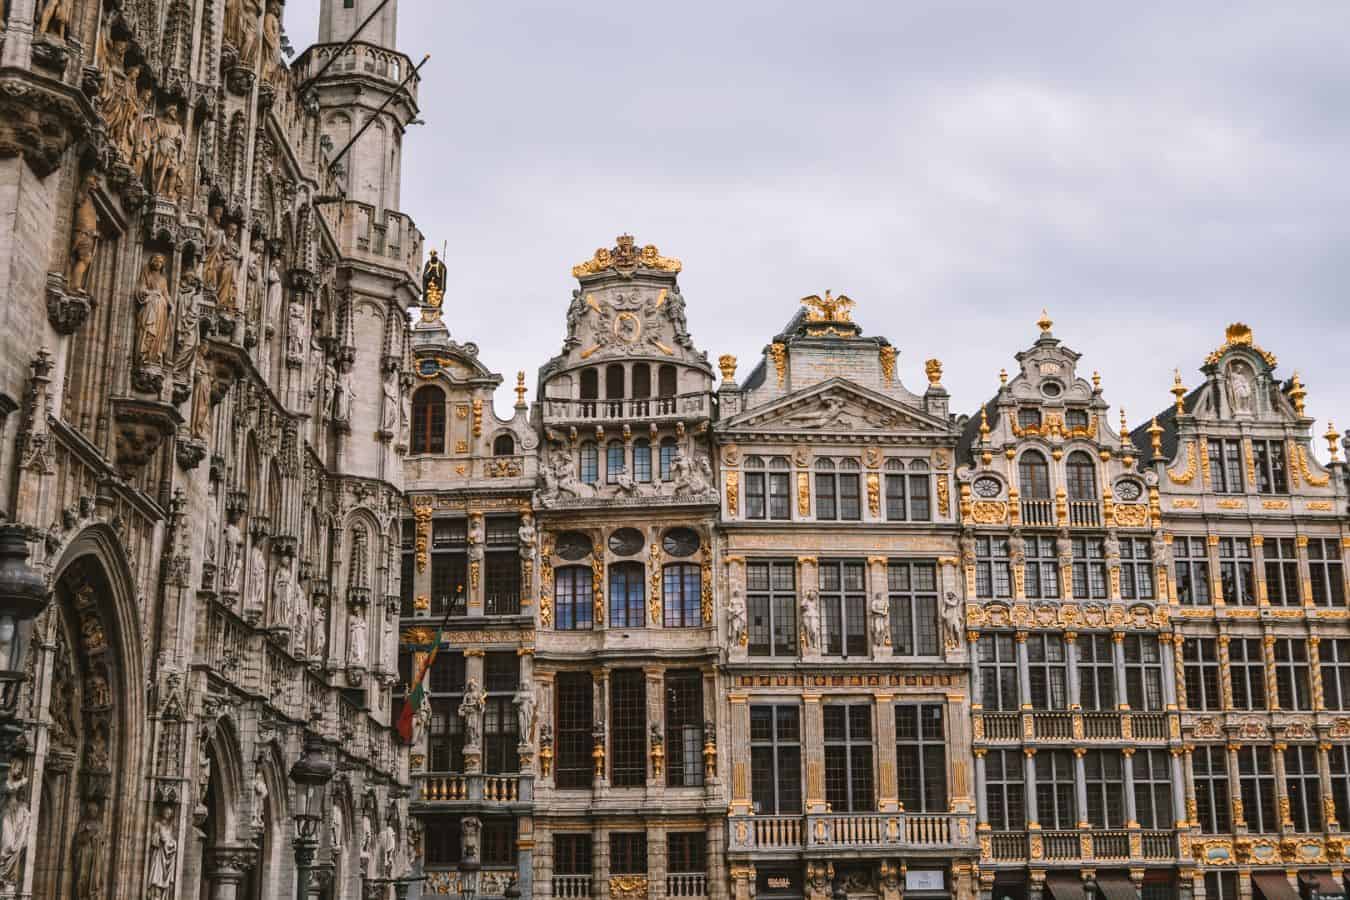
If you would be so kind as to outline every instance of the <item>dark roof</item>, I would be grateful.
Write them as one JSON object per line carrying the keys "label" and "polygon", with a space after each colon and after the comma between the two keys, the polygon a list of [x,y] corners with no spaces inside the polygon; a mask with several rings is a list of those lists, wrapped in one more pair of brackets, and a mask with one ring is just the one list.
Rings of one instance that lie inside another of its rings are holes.
{"label": "dark roof", "polygon": [[[1176,419],[1176,407],[1174,403],[1156,414],[1157,422],[1162,429],[1161,440],[1161,455],[1155,458],[1153,453],[1150,432],[1152,419],[1144,422],[1130,432],[1130,438],[1138,453],[1141,468],[1151,465],[1158,459],[1168,463],[1175,458],[1179,443]],[[1202,382],[1184,397],[1186,410],[1193,410],[1196,400],[1206,387],[1206,383]]]}
{"label": "dark roof", "polygon": [[[974,460],[973,447],[978,439],[981,421],[980,409],[977,409],[973,415],[966,421],[957,444],[956,457],[958,466],[962,465],[973,464]],[[998,398],[996,394],[982,407],[988,419],[988,424],[991,429],[996,426],[999,420],[999,414],[997,406]]]}

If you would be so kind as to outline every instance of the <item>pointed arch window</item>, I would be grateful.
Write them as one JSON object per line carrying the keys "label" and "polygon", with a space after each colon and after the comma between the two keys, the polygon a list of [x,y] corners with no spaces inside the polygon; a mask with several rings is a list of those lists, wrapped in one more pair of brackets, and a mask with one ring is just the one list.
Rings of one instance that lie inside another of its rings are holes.
{"label": "pointed arch window", "polygon": [[445,446],[446,414],[444,393],[438,388],[431,386],[424,386],[414,393],[412,403],[412,422],[411,453],[444,453]]}

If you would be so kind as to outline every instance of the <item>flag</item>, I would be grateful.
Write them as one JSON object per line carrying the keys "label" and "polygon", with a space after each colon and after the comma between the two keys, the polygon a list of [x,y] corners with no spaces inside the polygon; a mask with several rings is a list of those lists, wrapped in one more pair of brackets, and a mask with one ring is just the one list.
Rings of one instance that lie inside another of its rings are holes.
{"label": "flag", "polygon": [[451,604],[438,628],[431,650],[416,673],[400,712],[396,725],[398,733],[404,743],[411,743],[413,739],[413,725],[415,716],[425,698],[426,691],[424,685],[426,673],[430,670],[440,648],[443,634],[448,622],[453,605]]}

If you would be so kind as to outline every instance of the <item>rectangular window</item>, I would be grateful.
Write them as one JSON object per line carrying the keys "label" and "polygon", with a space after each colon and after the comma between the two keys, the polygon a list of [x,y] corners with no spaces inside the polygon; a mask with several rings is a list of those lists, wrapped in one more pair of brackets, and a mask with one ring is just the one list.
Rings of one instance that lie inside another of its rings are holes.
{"label": "rectangular window", "polygon": [[1084,710],[1103,712],[1116,710],[1118,705],[1115,677],[1114,650],[1110,634],[1092,633],[1079,636],[1077,643],[1080,696],[1079,702]]}
{"label": "rectangular window", "polygon": [[667,671],[665,678],[667,785],[673,787],[698,787],[703,785],[704,777],[702,753],[704,736],[703,694],[702,675],[697,671]]}
{"label": "rectangular window", "polygon": [[748,651],[751,656],[774,656],[795,657],[798,653],[797,601],[795,579],[796,565],[793,560],[746,562],[746,575],[748,631]]}
{"label": "rectangular window", "polygon": [[1122,828],[1125,824],[1124,781],[1121,753],[1115,750],[1091,750],[1086,753],[1084,760],[1087,800],[1087,822],[1098,828]]}
{"label": "rectangular window", "polygon": [[1162,685],[1162,664],[1157,636],[1148,635],[1126,634],[1123,643],[1126,686],[1126,700],[1132,711],[1162,711],[1164,707]]}
{"label": "rectangular window", "polygon": [[1232,689],[1233,708],[1240,710],[1255,710],[1267,708],[1265,664],[1260,639],[1252,638],[1233,638],[1229,644],[1229,666]]}
{"label": "rectangular window", "polygon": [[1175,563],[1175,576],[1178,601],[1181,605],[1208,605],[1212,602],[1210,592],[1207,544],[1205,537],[1191,537],[1177,536],[1173,543],[1173,552]]}
{"label": "rectangular window", "polygon": [[556,677],[557,719],[555,734],[555,784],[558,789],[590,789],[592,781],[593,717],[592,675],[588,672],[561,672]]}
{"label": "rectangular window", "polygon": [[1199,822],[1202,832],[1209,834],[1227,833],[1231,831],[1230,781],[1227,766],[1227,749],[1222,745],[1199,745],[1192,754],[1192,765]]}
{"label": "rectangular window", "polygon": [[774,815],[800,813],[802,808],[800,713],[796,705],[766,705],[750,707],[751,753],[751,784],[754,813],[758,815]]}
{"label": "rectangular window", "polygon": [[1259,493],[1272,494],[1281,494],[1288,493],[1288,482],[1285,457],[1285,444],[1280,440],[1253,440],[1254,464],[1257,482],[1256,488]]}
{"label": "rectangular window", "polygon": [[745,518],[750,519],[764,519],[766,515],[766,476],[764,472],[746,472],[745,477]]}
{"label": "rectangular window", "polygon": [[592,836],[588,833],[579,833],[575,834],[553,834],[553,871],[555,875],[592,875],[593,856],[592,851]]}
{"label": "rectangular window", "polygon": [[1208,872],[1204,875],[1206,900],[1240,900],[1237,882],[1237,872]]}
{"label": "rectangular window", "polygon": [[1034,758],[1036,781],[1037,812],[1042,828],[1049,830],[1074,829],[1077,823],[1074,764],[1071,752],[1066,750],[1041,750]]}
{"label": "rectangular window", "polygon": [[462,552],[432,552],[431,557],[431,595],[433,616],[444,616],[448,613],[453,616],[467,616],[467,602],[465,588],[467,581],[467,555]]}
{"label": "rectangular window", "polygon": [[462,844],[461,815],[435,815],[424,818],[424,838],[425,858],[428,865],[442,866],[458,864],[461,860]]}
{"label": "rectangular window", "polygon": [[886,518],[890,521],[903,521],[907,520],[906,485],[906,476],[902,474],[893,474],[887,473],[885,477]]}
{"label": "rectangular window", "polygon": [[1313,604],[1320,606],[1346,607],[1346,597],[1342,553],[1339,540],[1334,539],[1310,539],[1307,545]]}
{"label": "rectangular window", "polygon": [[1155,589],[1154,566],[1149,541],[1141,538],[1124,538],[1119,541],[1121,553],[1120,569],[1122,598],[1126,600],[1155,600]]}
{"label": "rectangular window", "polygon": [[1017,750],[991,750],[987,753],[985,761],[985,784],[989,821],[994,831],[1022,831],[1026,828],[1023,755]]}
{"label": "rectangular window", "polygon": [[1320,832],[1322,828],[1321,788],[1316,747],[1311,745],[1288,746],[1284,752],[1284,763],[1287,793],[1294,830],[1298,832]]}
{"label": "rectangular window", "polygon": [[846,657],[867,655],[865,562],[859,560],[843,561],[821,561],[818,567],[820,600],[825,628],[825,654]]}
{"label": "rectangular window", "polygon": [[890,628],[893,653],[898,656],[935,656],[940,653],[939,640],[937,580],[936,564],[931,562],[907,562],[889,561],[887,571],[890,618]]}
{"label": "rectangular window", "polygon": [[648,870],[647,837],[646,832],[611,832],[609,836],[610,860],[610,872],[617,875],[646,874]]}
{"label": "rectangular window", "polygon": [[1210,468],[1211,490],[1217,493],[1244,493],[1241,442],[1236,439],[1208,439],[1208,452]]}
{"label": "rectangular window", "polygon": [[1107,578],[1104,545],[1103,539],[1098,537],[1076,537],[1071,540],[1072,552],[1073,591],[1076,599],[1104,599],[1108,597]]}
{"label": "rectangular window", "polygon": [[649,484],[652,480],[652,460],[650,442],[643,440],[634,442],[633,459],[634,478],[638,483]]}
{"label": "rectangular window", "polygon": [[945,734],[943,722],[943,708],[941,704],[921,704],[917,705],[896,705],[895,710],[896,736],[896,770],[899,786],[899,801],[906,812],[947,813]]}
{"label": "rectangular window", "polygon": [[625,562],[610,564],[608,577],[609,597],[609,628],[640,628],[644,626],[646,613],[645,602],[645,569],[641,563]]}
{"label": "rectangular window", "polygon": [[519,756],[517,748],[520,742],[514,698],[519,686],[519,659],[514,652],[492,652],[485,655],[484,664],[485,668],[484,685],[487,693],[483,727],[483,771],[487,774],[515,773],[519,771]]}
{"label": "rectangular window", "polygon": [[1342,744],[1333,744],[1329,752],[1331,790],[1338,822],[1350,821],[1350,745]]}
{"label": "rectangular window", "polygon": [[1067,661],[1062,637],[1057,634],[1034,633],[1027,636],[1026,645],[1029,663],[1029,692],[1032,708],[1039,710],[1062,710],[1068,708],[1067,687]]}
{"label": "rectangular window", "polygon": [[594,442],[586,442],[581,445],[579,456],[580,461],[579,468],[579,475],[582,482],[593,485],[599,482],[599,450]]}
{"label": "rectangular window", "polygon": [[1279,832],[1280,822],[1276,812],[1276,792],[1271,750],[1268,746],[1242,745],[1237,750],[1240,791],[1244,813],[1251,834],[1270,834]]}
{"label": "rectangular window", "polygon": [[556,630],[590,630],[593,626],[593,570],[586,566],[569,566],[556,569],[554,579],[555,606],[556,610],[555,623]]}
{"label": "rectangular window", "polygon": [[412,617],[415,612],[415,553],[401,553],[400,564],[400,614],[404,617]]}
{"label": "rectangular window", "polygon": [[1132,765],[1136,814],[1136,819],[1144,829],[1169,830],[1173,828],[1171,767],[1170,754],[1164,750],[1137,750],[1128,764]]}
{"label": "rectangular window", "polygon": [[1274,653],[1278,705],[1280,709],[1306,711],[1312,709],[1311,698],[1310,672],[1305,641],[1300,638],[1275,640]]}
{"label": "rectangular window", "polygon": [[1297,606],[1301,604],[1300,580],[1294,538],[1269,538],[1264,543],[1263,548],[1266,591],[1269,604],[1277,606]]}
{"label": "rectangular window", "polygon": [[487,817],[482,820],[480,839],[480,859],[484,866],[515,866],[517,858],[517,839],[515,819],[510,817]]}
{"label": "rectangular window", "polygon": [[839,516],[840,520],[856,521],[861,519],[861,507],[860,478],[858,474],[840,473],[838,477],[839,499]]}
{"label": "rectangular window", "polygon": [[825,705],[823,709],[825,778],[826,800],[835,812],[874,812],[872,744],[872,711],[869,703]]}
{"label": "rectangular window", "polygon": [[817,473],[815,477],[816,491],[816,520],[833,520],[838,518],[837,509],[836,482],[834,474]]}
{"label": "rectangular window", "polygon": [[707,833],[702,831],[695,832],[671,832],[667,834],[667,871],[674,874],[707,874]]}
{"label": "rectangular window", "polygon": [[931,512],[931,492],[930,488],[931,478],[926,472],[925,474],[910,474],[909,479],[909,517],[911,521],[930,521],[932,517]]}
{"label": "rectangular window", "polygon": [[980,667],[981,701],[983,709],[990,712],[1011,712],[1019,710],[1018,668],[1014,635],[1009,632],[984,633],[976,643]]}
{"label": "rectangular window", "polygon": [[489,550],[485,555],[485,575],[484,582],[486,615],[517,615],[520,611],[520,560],[519,551],[515,548],[508,550]]}
{"label": "rectangular window", "polygon": [[1187,709],[1194,711],[1221,711],[1221,685],[1216,642],[1213,638],[1186,638],[1183,644],[1183,656]]}
{"label": "rectangular window", "polygon": [[1009,562],[1009,543],[1007,537],[996,537],[980,536],[975,539],[976,573],[977,597],[984,599],[1011,598],[1011,572]]}
{"label": "rectangular window", "polygon": [[769,477],[769,518],[776,520],[788,520],[791,514],[789,474],[780,472],[770,472]]}
{"label": "rectangular window", "polygon": [[610,676],[610,745],[611,784],[615,787],[642,787],[646,781],[646,697],[645,676],[641,669],[614,670]]}
{"label": "rectangular window", "polygon": [[1054,538],[1046,535],[1031,535],[1025,538],[1025,593],[1028,599],[1052,599],[1061,597],[1059,570]]}
{"label": "rectangular window", "polygon": [[1243,538],[1225,538],[1219,540],[1219,561],[1222,596],[1226,604],[1238,606],[1254,606],[1258,603],[1254,590],[1252,553],[1249,539]]}
{"label": "rectangular window", "polygon": [[430,702],[431,716],[428,727],[429,768],[435,772],[462,772],[464,768],[463,754],[464,738],[462,722],[456,711],[462,698],[458,695],[448,695],[441,697],[433,697]]}
{"label": "rectangular window", "polygon": [[677,450],[677,442],[673,439],[663,439],[659,447],[659,476],[662,481],[671,481],[673,463]]}
{"label": "rectangular window", "polygon": [[1319,655],[1324,696],[1324,709],[1341,711],[1350,710],[1350,639],[1323,639],[1320,644]]}
{"label": "rectangular window", "polygon": [[699,566],[694,564],[681,563],[666,565],[663,570],[663,626],[667,628],[698,627],[702,625],[701,608],[701,574]]}

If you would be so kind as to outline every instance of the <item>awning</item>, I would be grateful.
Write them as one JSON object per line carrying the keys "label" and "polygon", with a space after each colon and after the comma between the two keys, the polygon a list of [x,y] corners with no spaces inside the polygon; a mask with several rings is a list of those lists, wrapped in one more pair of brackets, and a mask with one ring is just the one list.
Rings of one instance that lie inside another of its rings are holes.
{"label": "awning", "polygon": [[1096,878],[1096,883],[1099,890],[1108,900],[1138,900],[1139,895],[1128,876],[1120,873],[1100,872]]}
{"label": "awning", "polygon": [[1253,883],[1258,887],[1266,900],[1299,900],[1298,895],[1290,885],[1283,873],[1277,872],[1254,872],[1252,876]]}
{"label": "awning", "polygon": [[1322,898],[1345,896],[1345,889],[1329,872],[1321,871],[1305,871],[1300,873],[1300,881],[1316,892]]}
{"label": "awning", "polygon": [[1080,876],[1076,873],[1060,873],[1052,872],[1047,875],[1045,884],[1054,900],[1084,900],[1085,896],[1083,883]]}

